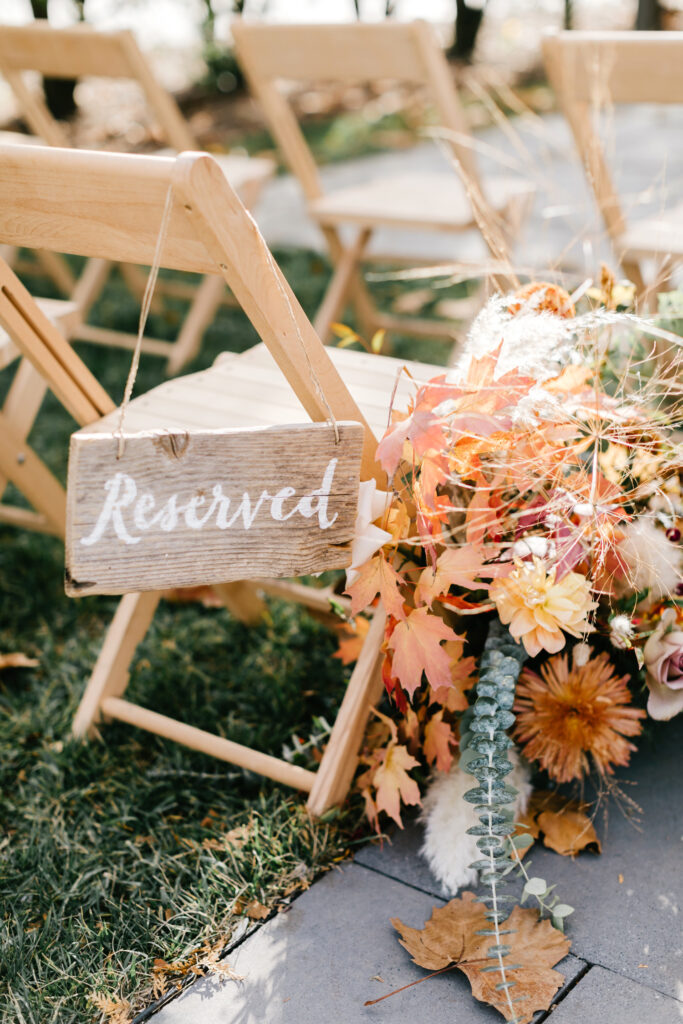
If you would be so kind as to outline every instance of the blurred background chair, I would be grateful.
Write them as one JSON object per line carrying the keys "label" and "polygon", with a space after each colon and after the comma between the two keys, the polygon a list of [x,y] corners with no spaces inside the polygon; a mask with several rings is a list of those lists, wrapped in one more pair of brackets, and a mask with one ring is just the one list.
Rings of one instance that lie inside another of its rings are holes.
{"label": "blurred background chair", "polygon": [[[609,116],[614,104],[683,104],[683,32],[612,32],[567,31],[545,35],[543,41],[543,54],[547,73],[570,127],[588,180],[616,256],[628,278],[634,283],[641,298],[654,297],[666,284],[673,268],[683,259],[683,203],[664,204],[656,214],[631,220],[631,209],[625,210],[613,183],[606,154],[606,136],[609,132],[599,118]],[[647,284],[642,267],[643,260],[654,260],[656,267]],[[665,197],[669,183],[663,181],[656,193]]]}
{"label": "blurred background chair", "polygon": [[[379,311],[370,297],[361,273],[362,260],[377,227],[458,233],[478,229],[496,264],[509,264],[509,249],[530,202],[532,187],[520,177],[496,176],[480,179],[467,120],[443,52],[431,26],[421,21],[324,25],[267,24],[236,19],[231,26],[237,54],[253,93],[262,105],[273,136],[306,195],[309,213],[322,229],[336,270],[314,321],[317,332],[325,341],[331,324],[351,300],[360,328],[369,338],[378,328],[453,340],[453,324],[396,316]],[[378,90],[389,82],[408,82],[423,89],[436,110],[437,132],[443,128],[445,145],[460,173],[414,173],[384,177],[325,193],[313,155],[287,98],[288,85],[314,82],[347,84],[374,83]],[[345,247],[340,230],[345,224],[356,229],[353,241]]]}
{"label": "blurred background chair", "polygon": [[[201,148],[173,98],[160,84],[130,31],[98,32],[85,23],[72,28],[57,29],[40,20],[21,26],[0,26],[0,71],[11,87],[22,116],[33,133],[50,146],[67,147],[71,144],[67,131],[50,113],[44,100],[26,81],[26,72],[37,72],[53,78],[103,77],[133,80],[141,88],[150,112],[157,122],[164,141],[170,148],[158,152],[176,152]],[[198,286],[181,281],[160,282],[159,291],[191,301],[175,342],[151,338],[145,339],[145,351],[166,357],[168,374],[174,373],[195,357],[200,348],[203,332],[213,319],[219,304],[226,298],[226,289],[219,277],[203,277]],[[60,289],[67,292],[81,310],[81,322],[73,331],[73,336],[81,340],[130,348],[135,344],[135,335],[86,323],[88,314],[99,296],[112,267],[108,261],[89,261],[79,279],[75,281],[67,263],[56,254],[40,254],[41,263]],[[269,159],[227,154],[216,156],[218,164],[247,207],[253,208],[265,183],[274,173],[274,163]],[[144,289],[144,277],[137,268],[122,265],[120,269],[133,293],[140,298]]]}

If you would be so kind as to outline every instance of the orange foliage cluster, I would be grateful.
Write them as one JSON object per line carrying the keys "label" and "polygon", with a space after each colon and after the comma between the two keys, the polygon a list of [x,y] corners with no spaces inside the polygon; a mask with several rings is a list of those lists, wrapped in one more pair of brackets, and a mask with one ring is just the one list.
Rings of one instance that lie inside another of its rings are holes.
{"label": "orange foliage cluster", "polygon": [[[606,390],[597,357],[576,361],[542,382],[516,369],[499,372],[500,347],[474,358],[460,377],[444,374],[418,386],[407,413],[396,414],[376,453],[394,488],[393,504],[379,524],[393,539],[368,561],[349,590],[354,616],[381,598],[387,613],[383,674],[386,689],[404,718],[385,746],[368,745],[362,782],[372,819],[383,809],[400,823],[399,805],[420,799],[407,772],[421,763],[448,769],[457,740],[457,719],[468,703],[463,691],[473,683],[474,660],[463,653],[471,617],[495,612],[532,657],[564,648],[567,634],[580,639],[596,627],[608,634],[609,602],[634,589],[624,545],[630,523],[652,494],[651,474],[667,442],[646,407]],[[630,745],[622,736],[639,732],[638,716],[621,708],[603,719],[610,739],[591,752],[600,771],[625,762]],[[531,298],[539,309],[571,320],[575,312],[567,294],[550,286],[533,286],[507,307],[513,313]],[[585,744],[541,761],[560,778],[577,778],[585,771]],[[616,683],[607,668],[590,692],[597,701],[603,683],[610,703]],[[624,686],[617,695],[621,706],[629,700]]]}

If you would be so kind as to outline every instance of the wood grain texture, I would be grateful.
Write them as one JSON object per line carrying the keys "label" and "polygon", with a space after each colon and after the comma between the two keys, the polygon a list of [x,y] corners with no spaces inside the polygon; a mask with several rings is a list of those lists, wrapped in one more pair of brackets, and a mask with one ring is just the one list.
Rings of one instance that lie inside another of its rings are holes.
{"label": "wood grain texture", "polygon": [[116,594],[242,580],[263,576],[294,576],[348,566],[355,523],[363,436],[361,424],[341,423],[338,444],[331,424],[307,424],[273,428],[175,433],[152,432],[126,436],[123,455],[117,459],[119,440],[115,435],[80,431],[72,437],[69,465],[66,552],[67,593],[73,596],[100,593]]}

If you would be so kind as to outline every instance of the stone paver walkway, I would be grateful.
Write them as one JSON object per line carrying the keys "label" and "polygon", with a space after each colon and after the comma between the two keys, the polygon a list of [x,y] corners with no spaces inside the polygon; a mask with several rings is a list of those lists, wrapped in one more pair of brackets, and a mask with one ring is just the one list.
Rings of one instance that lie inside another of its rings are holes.
{"label": "stone paver walkway", "polygon": [[[297,900],[288,912],[269,920],[228,955],[229,964],[244,978],[239,983],[202,979],[152,1017],[154,1024],[346,1024],[415,1022],[419,1024],[494,1024],[503,1020],[494,1010],[473,1000],[466,979],[458,971],[448,972],[367,1009],[363,1004],[425,975],[402,948],[388,920],[395,915],[413,927],[420,927],[443,896],[419,854],[420,827],[415,823],[382,847],[367,847],[340,870],[328,874]],[[587,852],[570,861],[542,848],[532,851],[534,872],[557,884],[561,899],[577,907],[568,928],[573,951],[558,967],[566,979],[550,1014],[539,1014],[537,1020],[552,1020],[552,1024],[583,1024],[594,1020],[600,1024],[680,1024],[683,1020],[683,802],[680,791],[680,751],[683,744],[683,720],[653,727],[652,741],[644,741],[630,768],[619,772],[625,791],[643,807],[640,831],[612,806],[607,829],[598,825],[604,843],[601,857]]]}

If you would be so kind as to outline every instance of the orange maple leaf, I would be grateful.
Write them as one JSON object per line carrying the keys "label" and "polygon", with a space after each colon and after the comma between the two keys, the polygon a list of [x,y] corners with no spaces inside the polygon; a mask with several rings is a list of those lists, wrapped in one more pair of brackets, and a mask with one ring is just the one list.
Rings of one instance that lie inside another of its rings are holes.
{"label": "orange maple leaf", "polygon": [[443,721],[443,708],[430,718],[425,727],[424,753],[427,761],[430,765],[436,763],[437,770],[446,772],[450,769],[453,758],[452,748],[456,743],[450,725]]}
{"label": "orange maple leaf", "polygon": [[339,636],[338,648],[333,657],[341,660],[342,664],[347,665],[356,661],[360,654],[369,629],[370,621],[363,616],[359,616],[352,621],[344,622],[335,627]]}
{"label": "orange maple leaf", "polygon": [[450,656],[441,646],[441,641],[457,639],[457,634],[425,606],[411,611],[404,621],[398,622],[386,645],[393,650],[393,672],[410,697],[421,684],[423,671],[434,689],[451,685]]}
{"label": "orange maple leaf", "polygon": [[448,547],[438,558],[435,569],[428,565],[421,573],[415,593],[416,602],[431,605],[435,598],[448,593],[451,587],[455,586],[468,590],[488,589],[489,584],[481,581],[476,577],[484,577],[491,579],[510,573],[511,564],[496,563],[488,565],[483,564],[486,557],[493,557],[498,551],[494,548],[477,548],[469,545],[460,547]]}
{"label": "orange maple leaf", "polygon": [[430,703],[438,703],[451,712],[464,711],[470,704],[465,694],[475,683],[476,679],[475,675],[476,663],[472,656],[463,657],[463,639],[459,638],[454,641],[448,641],[442,646],[449,656],[451,677],[449,686],[436,689],[432,687],[430,691]]}
{"label": "orange maple leaf", "polygon": [[418,784],[406,774],[410,769],[418,766],[419,762],[410,755],[406,747],[391,742],[383,752],[382,760],[374,774],[373,782],[376,788],[376,796],[375,801],[377,809],[384,811],[403,829],[400,813],[400,804],[413,805],[421,803]]}
{"label": "orange maple leaf", "polygon": [[377,447],[377,458],[389,476],[393,475],[402,457],[404,444],[407,440],[412,445],[415,455],[419,458],[431,450],[440,451],[445,447],[444,428],[444,420],[428,409],[416,408],[411,415],[395,424],[384,436]]}
{"label": "orange maple leaf", "polygon": [[351,614],[355,615],[370,605],[378,593],[380,594],[386,611],[395,618],[404,620],[403,602],[399,587],[404,582],[403,578],[383,556],[380,552],[367,562],[360,568],[358,577],[352,585],[345,591],[352,599]]}

